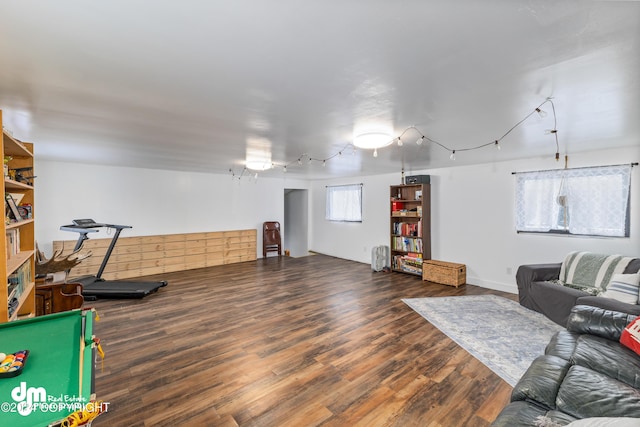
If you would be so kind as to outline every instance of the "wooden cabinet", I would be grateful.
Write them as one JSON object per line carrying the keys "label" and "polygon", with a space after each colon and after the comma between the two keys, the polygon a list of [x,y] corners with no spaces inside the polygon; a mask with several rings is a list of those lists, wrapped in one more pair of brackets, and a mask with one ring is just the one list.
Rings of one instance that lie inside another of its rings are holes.
{"label": "wooden cabinet", "polygon": [[390,243],[391,267],[393,271],[402,272],[422,276],[422,265],[424,260],[431,259],[430,204],[430,184],[411,184],[409,185],[394,185],[390,187]]}
{"label": "wooden cabinet", "polygon": [[[14,138],[3,128],[1,148],[6,165],[3,182],[5,200],[8,194],[21,206],[18,213],[20,219],[16,220],[13,210],[9,208],[9,203],[5,201],[5,219],[2,223],[0,254],[0,273],[3,278],[0,282],[0,322],[5,322],[22,318],[35,316],[35,240],[34,207],[34,189],[32,180],[33,174],[33,144],[22,142]],[[0,124],[2,124],[2,111],[0,111]]]}

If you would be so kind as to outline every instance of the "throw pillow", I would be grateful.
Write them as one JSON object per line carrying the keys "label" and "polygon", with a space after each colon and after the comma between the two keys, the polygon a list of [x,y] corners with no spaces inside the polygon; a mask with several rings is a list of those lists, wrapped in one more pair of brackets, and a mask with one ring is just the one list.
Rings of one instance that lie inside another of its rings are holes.
{"label": "throw pillow", "polygon": [[541,416],[536,417],[534,421],[536,421],[534,423],[535,427],[561,427],[563,426],[559,423],[548,417],[540,415]]}
{"label": "throw pillow", "polygon": [[615,274],[607,286],[605,292],[599,296],[615,299],[630,304],[638,304],[640,287],[640,273],[634,274]]}
{"label": "throw pillow", "polygon": [[640,426],[640,419],[636,418],[622,417],[595,417],[591,418],[587,418],[574,421],[566,425],[566,427],[636,427]]}
{"label": "throw pillow", "polygon": [[611,279],[612,275],[622,273],[629,263],[633,258],[620,255],[610,255],[587,252],[582,252],[577,251],[568,253],[562,264],[560,273],[559,280],[566,284],[571,284],[586,287],[593,287],[604,289]]}
{"label": "throw pillow", "polygon": [[633,350],[636,354],[640,355],[640,316],[633,320],[630,324],[626,326],[621,335],[620,342],[623,345]]}

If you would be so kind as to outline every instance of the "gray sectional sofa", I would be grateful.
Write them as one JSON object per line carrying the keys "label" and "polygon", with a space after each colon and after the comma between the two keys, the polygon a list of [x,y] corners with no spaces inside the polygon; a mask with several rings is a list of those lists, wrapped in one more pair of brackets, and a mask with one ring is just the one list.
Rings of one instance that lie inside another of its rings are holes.
{"label": "gray sectional sofa", "polygon": [[[555,263],[551,264],[541,264],[523,265],[519,267],[516,276],[520,305],[541,313],[560,325],[565,326],[572,308],[577,305],[586,305],[633,314],[640,315],[640,305],[622,302],[615,299],[592,295],[587,292],[558,284],[562,263]],[[640,269],[640,258],[634,258],[628,264],[622,273],[626,274],[637,273]]]}

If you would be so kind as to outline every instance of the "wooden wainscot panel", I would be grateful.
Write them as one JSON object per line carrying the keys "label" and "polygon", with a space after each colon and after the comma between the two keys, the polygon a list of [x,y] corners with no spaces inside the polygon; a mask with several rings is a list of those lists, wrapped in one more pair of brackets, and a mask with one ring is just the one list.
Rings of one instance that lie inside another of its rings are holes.
{"label": "wooden wainscot panel", "polygon": [[152,236],[143,236],[139,237],[141,240],[140,244],[162,244],[166,241],[165,240],[164,236],[160,235],[156,235]]}
{"label": "wooden wainscot panel", "polygon": [[143,253],[156,252],[160,252],[164,250],[165,246],[164,242],[157,242],[153,243],[145,243],[139,246],[138,251]]}
{"label": "wooden wainscot panel", "polygon": [[113,254],[121,254],[125,255],[130,254],[140,253],[140,245],[121,246],[120,247],[119,242],[114,249],[112,255],[113,257]]}
{"label": "wooden wainscot panel", "polygon": [[220,255],[216,257],[211,257],[209,254],[206,261],[206,267],[219,266],[224,264],[224,258],[221,252]]}
{"label": "wooden wainscot panel", "polygon": [[141,254],[143,260],[151,260],[160,259],[164,258],[164,251],[159,251],[153,250],[155,251],[144,252]]}
{"label": "wooden wainscot panel", "polygon": [[217,240],[209,240],[208,239],[206,248],[208,253],[212,253],[214,252],[223,250],[225,245],[224,244],[224,240],[220,239],[221,240],[215,239]]}
{"label": "wooden wainscot panel", "polygon": [[177,256],[165,258],[164,263],[166,271],[180,271],[186,269],[185,257],[183,253],[181,256]]}
{"label": "wooden wainscot panel", "polygon": [[206,246],[200,246],[196,247],[188,247],[186,250],[186,254],[192,255],[197,254],[205,254],[207,253],[207,249]]}
{"label": "wooden wainscot panel", "polygon": [[141,268],[145,269],[152,268],[161,268],[163,265],[162,260],[156,259],[153,259],[149,260],[145,260],[141,261]]}
{"label": "wooden wainscot panel", "polygon": [[186,241],[186,245],[185,248],[190,251],[196,249],[202,248],[206,248],[208,242],[204,239],[197,239],[195,240],[190,240]]}
{"label": "wooden wainscot panel", "polygon": [[109,264],[113,263],[120,263],[134,261],[138,261],[142,260],[142,252],[133,253],[135,252],[124,253],[120,253],[116,254],[114,250],[114,253],[110,256]]}
{"label": "wooden wainscot panel", "polygon": [[201,268],[206,266],[206,254],[197,254],[193,255],[188,255],[184,257],[185,261],[185,265],[186,269],[194,269]]}
{"label": "wooden wainscot panel", "polygon": [[186,242],[182,241],[184,242],[169,242],[165,243],[165,249],[164,247],[165,252],[181,251],[179,252],[184,253],[187,248]]}
{"label": "wooden wainscot panel", "polygon": [[133,261],[129,262],[119,263],[116,265],[118,266],[117,270],[120,271],[128,271],[137,270],[141,268],[142,268],[142,262],[140,261]]}
{"label": "wooden wainscot panel", "polygon": [[185,248],[180,248],[182,249],[165,250],[164,252],[164,256],[165,258],[182,257],[185,255]]}
{"label": "wooden wainscot panel", "polygon": [[[139,247],[141,244],[146,243],[151,243],[142,237],[120,237],[118,240],[116,247],[121,247],[123,248],[131,246],[135,247]],[[108,241],[109,241],[110,244],[110,238]]]}
{"label": "wooden wainscot panel", "polygon": [[[237,262],[256,260],[257,229],[242,230],[147,236],[120,237],[102,276],[107,279],[123,279],[161,273],[221,265]],[[70,278],[97,273],[111,240],[111,236],[103,238],[93,238],[85,242],[82,250],[91,250],[92,256],[88,258],[70,272]],[[64,249],[65,254],[71,253],[76,240],[53,241],[54,250]]]}
{"label": "wooden wainscot panel", "polygon": [[165,235],[163,240],[167,243],[178,242],[185,242],[186,240],[186,235],[184,234],[174,234],[170,235]]}
{"label": "wooden wainscot panel", "polygon": [[193,233],[187,234],[185,235],[186,239],[186,241],[205,240],[206,240],[206,235],[208,234],[203,232],[201,233]]}

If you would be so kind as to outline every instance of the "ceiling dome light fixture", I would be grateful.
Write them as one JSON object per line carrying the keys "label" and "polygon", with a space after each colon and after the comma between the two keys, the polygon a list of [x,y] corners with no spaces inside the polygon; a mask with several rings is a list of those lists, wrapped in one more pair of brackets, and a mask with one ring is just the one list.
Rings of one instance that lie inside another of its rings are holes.
{"label": "ceiling dome light fixture", "polygon": [[262,160],[255,160],[251,161],[247,161],[245,166],[248,169],[256,171],[265,171],[271,169],[274,165],[270,162],[272,161]]}
{"label": "ceiling dome light fixture", "polygon": [[369,132],[355,136],[353,143],[355,147],[366,149],[376,149],[380,148],[385,147],[393,143],[395,139],[391,137],[391,135],[386,133],[376,132]]}

